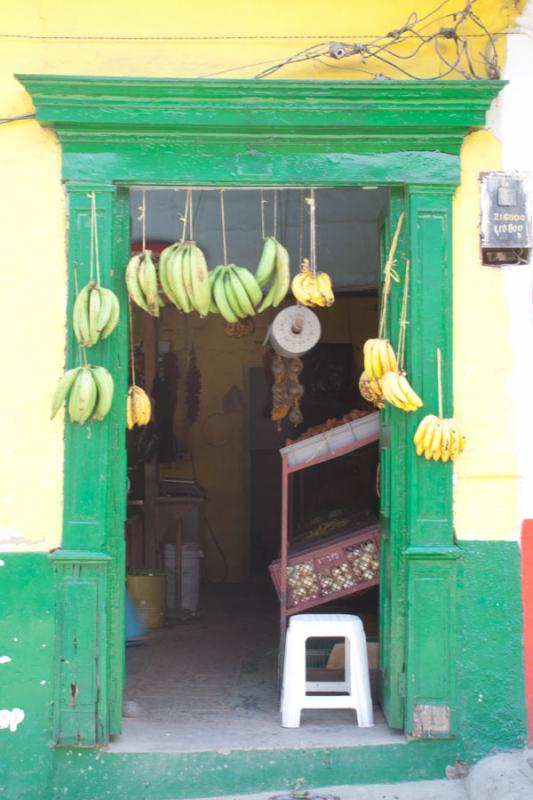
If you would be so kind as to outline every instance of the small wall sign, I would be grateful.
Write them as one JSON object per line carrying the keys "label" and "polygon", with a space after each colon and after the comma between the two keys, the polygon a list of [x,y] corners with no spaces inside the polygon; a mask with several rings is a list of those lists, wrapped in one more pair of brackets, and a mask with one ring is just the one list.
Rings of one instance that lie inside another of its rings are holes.
{"label": "small wall sign", "polygon": [[527,191],[524,179],[517,173],[492,172],[481,174],[481,215],[480,236],[483,264],[498,265],[524,263],[529,260],[529,251],[533,244],[533,238]]}

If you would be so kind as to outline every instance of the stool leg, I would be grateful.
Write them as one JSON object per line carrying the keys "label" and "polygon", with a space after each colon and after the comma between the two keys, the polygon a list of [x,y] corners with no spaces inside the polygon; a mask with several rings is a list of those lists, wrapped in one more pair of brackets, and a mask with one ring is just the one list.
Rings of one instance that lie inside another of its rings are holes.
{"label": "stool leg", "polygon": [[293,631],[292,635],[289,626],[285,655],[281,712],[282,710],[282,727],[295,728],[300,727],[301,710],[304,702],[306,673],[305,646],[306,639]]}
{"label": "stool leg", "polygon": [[357,722],[359,727],[370,727],[374,726],[372,701],[371,698],[366,645],[366,638],[361,625],[349,639],[350,661],[350,679],[351,693],[356,702],[357,716]]}

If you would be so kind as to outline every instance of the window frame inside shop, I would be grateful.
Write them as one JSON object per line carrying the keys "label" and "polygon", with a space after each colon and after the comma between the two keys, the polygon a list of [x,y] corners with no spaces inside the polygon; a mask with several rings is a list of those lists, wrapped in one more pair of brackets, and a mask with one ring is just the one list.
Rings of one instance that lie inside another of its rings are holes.
{"label": "window frame inside shop", "polygon": [[[54,129],[62,145],[62,174],[68,197],[69,233],[69,315],[76,283],[85,283],[90,247],[90,192],[95,192],[104,279],[128,308],[122,270],[129,256],[129,186],[236,186],[290,187],[385,186],[390,190],[390,214],[384,235],[389,241],[400,213],[405,212],[398,269],[411,260],[411,322],[406,351],[407,368],[430,413],[436,409],[435,351],[442,348],[444,411],[452,414],[452,198],[460,181],[459,152],[466,133],[484,124],[486,110],[504,83],[496,81],[277,81],[153,79],[28,75],[18,77],[33,97],[39,123]],[[127,319],[124,313],[115,334],[92,350],[90,356],[113,372],[116,388],[112,411],[102,424],[87,429],[65,423],[63,546],[52,554],[57,581],[56,692],[54,703],[54,742],[61,744],[100,744],[121,730],[123,680],[124,524],[126,491],[125,398],[127,379]],[[409,445],[420,416],[386,408],[381,417],[382,572],[381,577],[380,666],[382,701],[389,724],[417,737],[454,737],[456,724],[453,659],[456,570],[460,552],[453,539],[452,465],[418,459]],[[67,326],[67,366],[76,363],[77,352],[71,326]],[[400,316],[400,297],[390,310],[392,323]],[[77,655],[71,644],[73,635],[84,644]],[[72,703],[72,685],[76,685],[76,703]]]}

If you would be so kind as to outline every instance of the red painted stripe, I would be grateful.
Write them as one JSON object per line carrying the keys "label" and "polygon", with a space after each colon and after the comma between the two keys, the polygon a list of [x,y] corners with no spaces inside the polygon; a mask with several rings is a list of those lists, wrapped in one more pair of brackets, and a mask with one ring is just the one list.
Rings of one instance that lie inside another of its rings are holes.
{"label": "red painted stripe", "polygon": [[522,558],[522,585],[524,637],[525,667],[526,695],[526,702],[528,719],[529,741],[533,744],[533,520],[525,520],[522,529],[521,560]]}

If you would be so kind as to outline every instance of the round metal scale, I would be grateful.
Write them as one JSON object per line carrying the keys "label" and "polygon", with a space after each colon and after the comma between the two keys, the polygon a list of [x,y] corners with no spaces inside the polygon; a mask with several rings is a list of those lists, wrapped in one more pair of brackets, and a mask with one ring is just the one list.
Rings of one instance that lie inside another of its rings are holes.
{"label": "round metal scale", "polygon": [[314,312],[304,306],[294,305],[286,308],[277,314],[271,325],[268,336],[271,344],[275,351],[288,358],[298,357],[308,352],[318,343],[321,333],[320,321]]}

